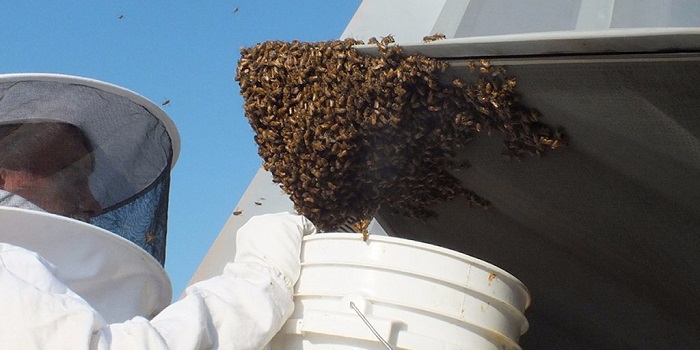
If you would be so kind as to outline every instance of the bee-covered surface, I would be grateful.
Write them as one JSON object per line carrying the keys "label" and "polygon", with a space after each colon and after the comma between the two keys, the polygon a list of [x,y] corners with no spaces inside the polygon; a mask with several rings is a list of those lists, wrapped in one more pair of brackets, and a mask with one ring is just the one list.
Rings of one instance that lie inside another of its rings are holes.
{"label": "bee-covered surface", "polygon": [[516,79],[509,76],[503,67],[492,66],[487,60],[479,60],[462,69],[468,75],[457,79],[454,72],[447,72],[448,63],[419,55],[405,55],[390,36],[368,42],[377,47],[377,55],[362,55],[353,46],[360,43],[351,40],[310,43],[270,41],[242,49],[237,74],[245,104],[246,116],[256,133],[255,137],[265,168],[290,196],[297,211],[307,216],[322,230],[333,230],[351,220],[367,223],[380,207],[411,217],[427,218],[435,215],[425,206],[458,197],[467,199],[470,206],[487,208],[490,202],[460,183],[449,171],[468,169],[469,160],[454,156],[477,134],[498,133],[505,146],[494,154],[518,160],[527,154],[540,155],[567,143],[563,130],[545,123],[538,112],[519,103]]}

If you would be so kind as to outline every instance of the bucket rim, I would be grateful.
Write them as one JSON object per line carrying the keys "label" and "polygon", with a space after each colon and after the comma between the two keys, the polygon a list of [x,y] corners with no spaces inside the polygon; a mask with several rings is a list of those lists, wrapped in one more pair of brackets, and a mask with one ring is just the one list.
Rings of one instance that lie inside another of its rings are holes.
{"label": "bucket rim", "polygon": [[[442,284],[449,284],[451,288],[458,289],[462,291],[468,291],[468,294],[477,296],[481,299],[487,299],[493,303],[498,304],[502,308],[506,309],[508,313],[513,314],[525,321],[520,324],[528,324],[527,318],[523,315],[528,306],[524,304],[524,309],[522,310],[507,301],[492,295],[487,294],[482,291],[454,281],[446,280],[422,273],[415,272],[410,270],[403,270],[384,266],[377,264],[349,263],[348,262],[334,261],[326,260],[328,261],[315,261],[311,263],[302,263],[302,270],[306,267],[323,266],[335,265],[336,266],[347,266],[367,268],[398,273],[413,277],[417,277],[423,280],[429,280],[435,283]],[[453,316],[433,311],[417,306],[411,306],[408,304],[395,304],[427,312],[440,314],[445,317],[454,318]],[[371,296],[363,296],[368,300],[375,300],[383,303],[392,304],[380,298],[376,298]],[[294,296],[312,296],[318,294],[306,293],[299,293],[295,290]],[[527,303],[527,297],[523,300]]]}
{"label": "bucket rim", "polygon": [[[427,251],[436,252],[472,264],[479,265],[496,274],[501,279],[505,278],[522,289],[525,296],[525,310],[531,306],[531,297],[530,292],[526,285],[515,276],[503,269],[493,264],[486,261],[451,249],[428,243],[398,237],[370,235],[365,243],[368,245],[374,241],[389,244],[393,244],[415,248]],[[349,240],[358,241],[362,240],[361,235],[356,233],[334,232],[324,232],[306,236],[303,238],[303,242],[310,242],[330,240],[341,240],[345,241]]]}

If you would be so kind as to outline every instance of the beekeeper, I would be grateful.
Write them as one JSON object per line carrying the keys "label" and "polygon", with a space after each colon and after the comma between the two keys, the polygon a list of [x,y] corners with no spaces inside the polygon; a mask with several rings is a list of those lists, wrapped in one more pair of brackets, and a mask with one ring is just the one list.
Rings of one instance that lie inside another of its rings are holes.
{"label": "beekeeper", "polygon": [[189,286],[184,298],[171,304],[171,285],[162,267],[165,257],[168,193],[170,172],[179,152],[179,136],[171,121],[159,107],[133,92],[95,80],[52,74],[0,74],[0,255],[0,349],[261,349],[272,338],[293,311],[292,288],[301,272],[299,259],[302,235],[315,233],[315,227],[302,216],[286,213],[270,214],[251,218],[237,233],[235,256],[220,276]]}

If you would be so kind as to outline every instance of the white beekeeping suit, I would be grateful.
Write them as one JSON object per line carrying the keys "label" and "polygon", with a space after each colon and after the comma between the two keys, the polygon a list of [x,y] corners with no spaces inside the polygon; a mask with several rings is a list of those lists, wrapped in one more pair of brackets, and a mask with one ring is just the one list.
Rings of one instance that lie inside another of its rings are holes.
{"label": "white beekeeping suit", "polygon": [[184,298],[170,305],[171,287],[162,267],[164,261],[169,173],[177,156],[179,142],[176,129],[159,108],[136,94],[108,84],[67,75],[0,75],[0,265],[0,349],[260,349],[272,338],[293,311],[292,288],[300,273],[300,250],[303,235],[315,233],[315,227],[302,216],[286,213],[271,214],[254,217],[238,231],[235,256],[220,276],[189,286]]}
{"label": "white beekeeping suit", "polygon": [[101,350],[142,349],[260,349],[272,338],[292,312],[292,287],[299,275],[299,253],[302,235],[315,232],[312,224],[301,216],[283,213],[254,217],[238,231],[236,259],[226,266],[222,275],[190,286],[184,298],[167,307],[150,320],[140,316],[118,323],[107,323],[92,306],[66,286],[54,273],[56,267],[34,252],[14,245],[0,243],[0,309],[4,311],[0,321],[0,349],[97,349]]}

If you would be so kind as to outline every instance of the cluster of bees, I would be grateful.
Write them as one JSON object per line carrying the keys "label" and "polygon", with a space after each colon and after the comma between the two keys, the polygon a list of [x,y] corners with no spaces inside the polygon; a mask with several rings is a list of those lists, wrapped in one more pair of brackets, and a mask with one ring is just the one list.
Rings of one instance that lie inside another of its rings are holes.
{"label": "cluster of bees", "polygon": [[475,207],[489,207],[489,202],[463,186],[451,171],[468,168],[468,161],[458,159],[456,151],[465,145],[478,133],[501,131],[505,137],[504,155],[516,159],[528,154],[539,154],[566,144],[565,136],[560,130],[543,123],[539,113],[520,104],[515,89],[517,80],[507,76],[504,68],[491,66],[487,60],[470,62],[471,83],[447,76],[448,63],[419,55],[405,55],[389,36],[372,42],[378,47],[377,55],[361,55],[354,47],[362,42],[351,39],[310,43],[270,41],[242,49],[236,76],[243,97],[246,116],[255,133],[255,138],[264,167],[290,196],[298,212],[308,217],[320,230],[331,231],[353,219],[366,233],[366,224],[379,208],[412,217],[427,218],[434,215],[427,207],[438,202],[464,197]]}

